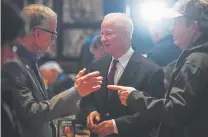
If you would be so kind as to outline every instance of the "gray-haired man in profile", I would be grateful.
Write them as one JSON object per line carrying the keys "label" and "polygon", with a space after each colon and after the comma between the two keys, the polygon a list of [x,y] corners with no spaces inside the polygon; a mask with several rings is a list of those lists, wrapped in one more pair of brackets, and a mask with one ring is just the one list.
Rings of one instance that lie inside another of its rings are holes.
{"label": "gray-haired man in profile", "polygon": [[81,70],[76,77],[74,87],[53,97],[50,101],[49,99],[42,78],[38,69],[37,61],[39,60],[38,52],[42,52],[48,49],[53,41],[56,39],[57,35],[56,29],[57,25],[57,17],[56,13],[46,6],[37,4],[33,4],[26,7],[21,11],[21,16],[26,22],[28,28],[24,35],[17,39],[18,43],[14,46],[14,50],[16,55],[16,59],[5,63],[2,69],[2,88],[8,96],[8,101],[17,117],[16,121],[17,121],[20,132],[22,137],[51,137],[57,135],[52,131],[55,131],[54,125],[52,124],[52,120],[61,117],[69,115],[76,113],[76,102],[77,98],[83,97],[100,88],[100,84],[102,83],[102,77],[99,76],[99,72],[94,72],[84,75],[86,69]]}

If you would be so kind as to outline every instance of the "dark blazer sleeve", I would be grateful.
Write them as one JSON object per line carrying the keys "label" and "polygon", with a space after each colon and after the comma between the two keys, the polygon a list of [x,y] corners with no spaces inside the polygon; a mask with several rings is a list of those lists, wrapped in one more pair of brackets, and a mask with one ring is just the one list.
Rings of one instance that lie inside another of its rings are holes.
{"label": "dark blazer sleeve", "polygon": [[[129,96],[127,100],[127,104],[130,109],[139,112],[141,112],[137,118],[136,122],[137,122],[142,125],[143,124],[147,122],[147,120],[157,120],[161,122],[165,122],[168,125],[173,125],[177,124],[178,125],[185,126],[192,122],[193,120],[203,108],[203,103],[207,98],[207,89],[208,81],[207,83],[208,72],[204,71],[201,69],[189,63],[186,63],[181,70],[180,75],[178,76],[182,81],[179,81],[172,89],[169,95],[166,99],[157,99],[146,95],[142,92],[138,91],[133,91]],[[184,86],[181,88],[178,87],[178,84],[182,84],[180,83],[183,81]]]}
{"label": "dark blazer sleeve", "polygon": [[[159,69],[149,77],[146,87],[146,92],[144,92],[149,94],[147,95],[155,96],[153,97],[159,98],[163,97],[165,93],[164,84],[164,74],[162,69]],[[134,120],[136,120],[140,113],[140,109],[139,111],[133,111],[136,112],[132,115],[128,115],[117,118],[115,120],[119,135],[120,134],[121,134],[126,131],[127,131],[128,128],[130,128],[136,124],[138,123]],[[134,106],[140,106],[141,108],[142,112],[143,111],[145,107],[140,105],[140,104],[135,102]]]}
{"label": "dark blazer sleeve", "polygon": [[[49,121],[55,119],[59,117],[66,116],[77,112],[78,110],[76,106],[76,101],[79,97],[80,98],[75,89],[73,88],[61,93],[54,97],[50,100],[42,101],[38,101],[33,95],[32,88],[30,88],[29,80],[26,74],[25,70],[19,63],[15,62],[11,62],[6,64],[2,67],[1,73],[2,71],[2,89],[6,92],[12,92],[12,102],[17,112],[20,116],[34,125],[39,125],[47,121]],[[39,92],[41,91],[36,91]]]}

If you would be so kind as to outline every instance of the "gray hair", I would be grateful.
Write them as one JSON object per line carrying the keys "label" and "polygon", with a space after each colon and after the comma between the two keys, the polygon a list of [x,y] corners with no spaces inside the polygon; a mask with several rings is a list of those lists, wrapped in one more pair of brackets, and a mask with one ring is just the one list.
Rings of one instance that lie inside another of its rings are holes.
{"label": "gray hair", "polygon": [[104,48],[101,42],[101,35],[99,35],[95,36],[95,38],[93,40],[91,45],[90,46],[90,52],[93,53],[93,50],[96,49],[104,50]]}
{"label": "gray hair", "polygon": [[64,72],[63,71],[63,70],[59,64],[57,62],[53,61],[48,61],[50,62],[47,62],[42,65],[41,65],[39,69],[41,70],[39,71],[43,70],[47,70],[54,69],[58,71],[60,73]]}
{"label": "gray hair", "polygon": [[130,17],[123,13],[109,13],[111,14],[107,14],[104,18],[104,21],[107,20],[118,22],[118,20],[120,24],[121,23],[123,28],[127,30],[127,31],[130,35],[130,38],[132,38],[132,36],[134,29],[133,23]]}
{"label": "gray hair", "polygon": [[51,9],[50,8],[40,4],[32,4],[23,8],[20,14],[20,15],[22,18],[26,23],[25,34],[23,35],[27,35],[32,30],[37,27],[46,28],[48,28],[51,22],[52,18],[57,18],[57,14]]}

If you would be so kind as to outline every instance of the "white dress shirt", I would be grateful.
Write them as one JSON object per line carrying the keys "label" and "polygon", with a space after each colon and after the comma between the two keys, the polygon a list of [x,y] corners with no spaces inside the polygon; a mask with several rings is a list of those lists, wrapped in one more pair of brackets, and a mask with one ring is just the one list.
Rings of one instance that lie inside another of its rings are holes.
{"label": "white dress shirt", "polygon": [[[124,70],[128,63],[131,57],[134,52],[134,51],[131,46],[129,49],[125,54],[118,58],[118,62],[119,61],[116,66],[116,69],[114,77],[114,84],[116,85],[118,82],[120,78],[124,71]],[[111,62],[108,72],[109,73],[113,64],[113,60],[115,59],[113,56]]]}
{"label": "white dress shirt", "polygon": [[[128,63],[131,57],[134,52],[134,51],[131,46],[129,49],[125,54],[118,58],[118,62],[119,61],[116,66],[116,69],[114,77],[114,85],[117,85],[118,82],[124,71],[124,70]],[[118,130],[114,119],[112,119],[112,120],[114,127],[114,133],[118,134]],[[116,58],[112,57],[112,59],[109,69],[108,73],[109,73],[113,64],[113,60]]]}

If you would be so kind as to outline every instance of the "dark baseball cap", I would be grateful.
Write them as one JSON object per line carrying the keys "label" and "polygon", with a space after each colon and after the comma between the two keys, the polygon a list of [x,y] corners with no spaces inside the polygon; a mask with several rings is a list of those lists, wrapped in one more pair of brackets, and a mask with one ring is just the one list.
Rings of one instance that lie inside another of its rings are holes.
{"label": "dark baseball cap", "polygon": [[208,24],[208,0],[179,0],[173,7],[173,8],[168,9],[164,14],[164,18],[175,18],[183,16],[186,16],[194,21],[200,21],[202,20],[207,22]]}

